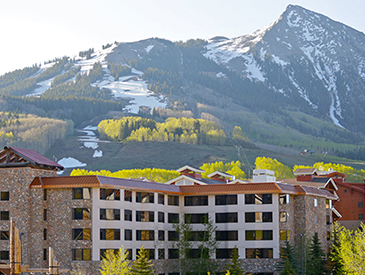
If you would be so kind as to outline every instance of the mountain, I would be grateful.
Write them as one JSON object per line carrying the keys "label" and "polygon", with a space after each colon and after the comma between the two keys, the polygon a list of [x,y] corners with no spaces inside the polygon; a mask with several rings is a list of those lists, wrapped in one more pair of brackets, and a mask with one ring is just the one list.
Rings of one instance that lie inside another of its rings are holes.
{"label": "mountain", "polygon": [[165,120],[168,116],[201,118],[218,122],[229,136],[237,124],[251,140],[264,148],[289,148],[298,153],[304,149],[360,159],[365,159],[364,139],[365,131],[365,38],[364,34],[325,16],[290,4],[277,21],[251,34],[230,39],[219,35],[207,41],[199,39],[182,42],[172,42],[158,37],[135,42],[106,44],[99,52],[92,49],[80,52],[78,56],[59,58],[0,76],[0,105],[3,110],[74,121],[76,128],[82,128],[90,124],[94,127],[102,119],[131,114]]}

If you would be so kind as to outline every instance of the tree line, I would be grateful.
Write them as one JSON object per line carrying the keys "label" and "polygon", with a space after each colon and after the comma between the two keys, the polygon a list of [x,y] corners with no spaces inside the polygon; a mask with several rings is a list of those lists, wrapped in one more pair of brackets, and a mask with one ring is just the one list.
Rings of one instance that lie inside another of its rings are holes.
{"label": "tree line", "polygon": [[163,142],[168,141],[172,141],[190,144],[224,145],[226,142],[227,136],[217,123],[201,119],[185,118],[168,118],[164,123],[158,123],[152,119],[149,119],[137,117],[121,117],[123,118],[105,120],[101,121],[98,126],[100,136],[106,138],[122,142],[129,142],[134,141],[141,142],[150,140]]}

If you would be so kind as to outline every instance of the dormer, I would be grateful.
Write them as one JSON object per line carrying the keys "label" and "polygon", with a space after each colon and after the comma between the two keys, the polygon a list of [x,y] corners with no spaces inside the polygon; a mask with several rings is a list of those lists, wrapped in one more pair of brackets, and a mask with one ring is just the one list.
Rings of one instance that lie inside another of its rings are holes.
{"label": "dormer", "polygon": [[314,180],[312,179],[318,176],[318,170],[315,168],[309,168],[307,169],[297,169],[294,171],[294,175],[297,177],[297,181],[309,181],[307,182]]}
{"label": "dormer", "polygon": [[235,180],[235,177],[229,174],[222,172],[216,171],[212,173],[208,175],[207,175],[209,179],[220,181],[224,183],[229,183],[231,181]]}
{"label": "dormer", "polygon": [[188,176],[197,179],[202,179],[201,174],[205,172],[206,171],[196,168],[186,165],[176,170],[178,172],[182,175]]}
{"label": "dormer", "polygon": [[271,182],[276,182],[275,172],[271,170],[263,169],[257,169],[253,170],[253,177],[252,182],[254,183]]}

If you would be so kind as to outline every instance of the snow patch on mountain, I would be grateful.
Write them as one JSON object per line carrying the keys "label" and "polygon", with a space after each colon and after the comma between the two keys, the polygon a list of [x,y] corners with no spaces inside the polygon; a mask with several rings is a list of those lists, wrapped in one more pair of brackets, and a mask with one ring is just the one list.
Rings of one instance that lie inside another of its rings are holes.
{"label": "snow patch on mountain", "polygon": [[76,159],[71,157],[65,157],[67,158],[63,158],[57,162],[65,168],[69,168],[84,167],[88,164],[84,163],[83,163]]}
{"label": "snow patch on mountain", "polygon": [[273,54],[272,57],[272,61],[273,61],[279,65],[283,67],[289,64],[289,63],[282,60],[277,56]]}
{"label": "snow patch on mountain", "polygon": [[289,76],[288,76],[293,85],[296,87],[297,91],[302,98],[306,101],[307,101],[310,106],[312,106],[313,109],[318,109],[318,106],[311,101],[308,96],[306,90],[303,90],[300,86],[294,79],[290,74]]}
{"label": "snow patch on mountain", "polygon": [[41,95],[51,87],[51,84],[54,78],[51,78],[41,82],[36,83],[41,87],[36,88],[32,93],[25,95],[28,97],[34,96],[35,97],[39,97]]}
{"label": "snow patch on mountain", "polygon": [[257,63],[251,52],[249,55],[243,56],[242,57],[246,60],[245,64],[246,62],[247,69],[244,71],[248,74],[246,76],[250,79],[256,79],[263,82],[267,79],[264,76],[263,72],[262,72],[260,67]]}
{"label": "snow patch on mountain", "polygon": [[146,47],[145,50],[148,54],[152,49],[154,46],[155,45],[150,45]]}

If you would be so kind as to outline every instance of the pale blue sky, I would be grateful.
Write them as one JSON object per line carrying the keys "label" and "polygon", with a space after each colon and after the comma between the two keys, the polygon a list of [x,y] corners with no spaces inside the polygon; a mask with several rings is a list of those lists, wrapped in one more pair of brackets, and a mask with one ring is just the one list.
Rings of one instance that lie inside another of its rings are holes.
{"label": "pale blue sky", "polygon": [[0,11],[1,40],[0,47],[0,74],[58,57],[76,55],[79,51],[91,48],[100,49],[101,45],[114,42],[130,42],[155,37],[163,38],[174,41],[196,38],[206,39],[219,35],[231,38],[250,33],[271,23],[279,18],[288,4],[294,4],[325,15],[363,32],[365,31],[365,0],[300,0],[296,1],[276,0],[130,0],[16,0],[7,1],[2,0]]}

